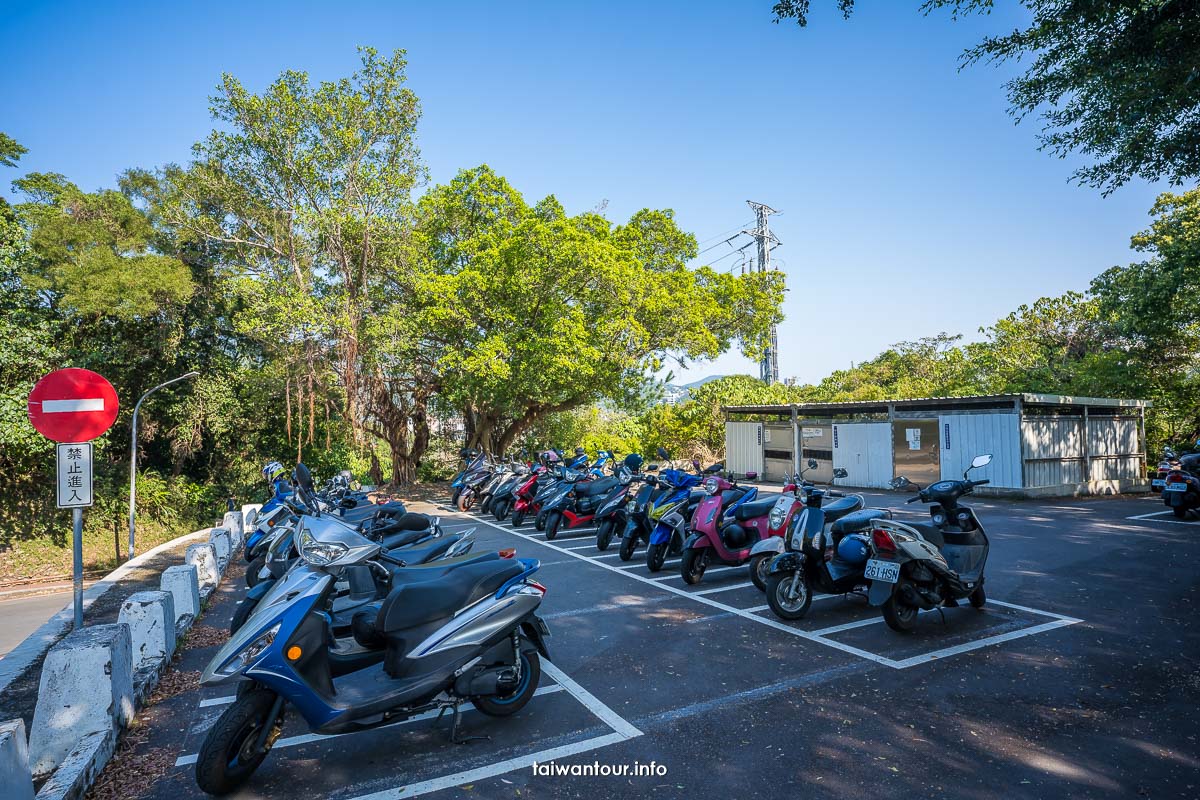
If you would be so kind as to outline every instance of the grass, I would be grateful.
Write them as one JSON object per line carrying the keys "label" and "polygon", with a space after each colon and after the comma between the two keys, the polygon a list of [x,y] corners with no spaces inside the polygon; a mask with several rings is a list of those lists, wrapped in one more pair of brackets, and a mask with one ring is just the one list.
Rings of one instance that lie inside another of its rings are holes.
{"label": "grass", "polygon": [[[60,512],[62,534],[56,536],[44,535],[15,542],[11,547],[0,552],[0,586],[6,586],[70,579],[72,575],[71,514],[65,510]],[[99,577],[108,573],[120,563],[116,556],[114,542],[114,528],[110,525],[87,525],[85,509],[85,527],[83,537],[83,560],[85,577]],[[153,521],[138,521],[136,551],[141,554],[157,545],[203,527],[201,520],[189,520],[168,527]],[[128,542],[128,531],[124,525],[117,530],[123,562]]]}

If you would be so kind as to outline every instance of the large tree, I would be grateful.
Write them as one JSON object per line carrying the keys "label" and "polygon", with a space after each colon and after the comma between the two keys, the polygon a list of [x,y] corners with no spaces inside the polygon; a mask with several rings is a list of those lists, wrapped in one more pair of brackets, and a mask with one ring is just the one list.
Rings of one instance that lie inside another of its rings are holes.
{"label": "large tree", "polygon": [[[1200,8],[1198,0],[1019,0],[1032,18],[1027,26],[1002,35],[987,37],[962,55],[963,66],[984,62],[1023,61],[1026,70],[1006,84],[1011,113],[1019,120],[1037,112],[1042,119],[1041,148],[1061,157],[1080,152],[1094,162],[1076,171],[1074,178],[1107,194],[1136,176],[1150,181],[1165,180],[1178,185],[1200,176]],[[925,13],[948,8],[953,16],[991,12],[995,0],[925,0],[919,8]],[[793,19],[802,26],[808,23],[811,0],[781,0],[774,5],[776,20]],[[843,15],[850,16],[854,0],[835,0]]]}
{"label": "large tree", "polygon": [[465,411],[472,444],[503,453],[524,431],[550,415],[600,401],[628,406],[642,394],[647,378],[668,359],[712,358],[738,342],[751,357],[761,353],[772,322],[779,321],[782,284],[778,273],[732,276],[706,268],[690,269],[686,263],[696,255],[695,238],[678,228],[672,211],[640,210],[623,224],[614,224],[596,212],[569,216],[553,196],[531,206],[505,181],[485,166],[462,173],[447,186],[437,187],[422,200],[421,251],[434,261],[431,271],[443,276],[429,334],[445,346],[438,363],[446,390]]}

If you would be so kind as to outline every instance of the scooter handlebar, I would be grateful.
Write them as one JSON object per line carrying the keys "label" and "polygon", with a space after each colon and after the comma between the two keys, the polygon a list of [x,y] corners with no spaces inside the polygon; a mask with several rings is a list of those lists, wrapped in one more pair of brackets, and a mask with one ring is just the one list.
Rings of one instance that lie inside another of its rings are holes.
{"label": "scooter handlebar", "polygon": [[906,501],[906,503],[912,503],[920,501],[922,499],[920,495],[911,498]]}

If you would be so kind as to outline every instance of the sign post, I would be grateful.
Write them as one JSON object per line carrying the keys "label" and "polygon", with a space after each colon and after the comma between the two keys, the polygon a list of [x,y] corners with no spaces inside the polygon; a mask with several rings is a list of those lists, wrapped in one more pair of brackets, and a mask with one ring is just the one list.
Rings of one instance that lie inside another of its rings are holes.
{"label": "sign post", "polygon": [[74,628],[81,628],[83,624],[83,554],[82,550],[83,508],[93,505],[93,448],[90,441],[106,432],[115,421],[119,408],[116,392],[108,381],[96,373],[83,369],[69,368],[50,373],[41,379],[30,393],[28,401],[28,416],[33,427],[48,438],[59,443],[57,447],[57,504],[59,508],[71,508],[73,517],[73,560]]}

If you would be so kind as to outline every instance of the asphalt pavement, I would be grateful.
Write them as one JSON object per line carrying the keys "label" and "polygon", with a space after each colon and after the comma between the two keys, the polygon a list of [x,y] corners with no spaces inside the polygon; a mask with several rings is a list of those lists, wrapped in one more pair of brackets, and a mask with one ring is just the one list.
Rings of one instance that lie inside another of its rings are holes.
{"label": "asphalt pavement", "polygon": [[17,597],[13,599],[0,598],[0,658],[6,655],[26,638],[71,602],[72,594],[71,589],[65,591]]}
{"label": "asphalt pavement", "polygon": [[[1193,618],[1200,599],[1200,523],[1173,521],[1150,499],[1007,501],[981,498],[971,504],[989,531],[988,606],[926,612],[912,635],[895,634],[860,597],[822,597],[802,622],[776,620],[743,568],[710,568],[698,586],[683,584],[675,558],[657,575],[646,570],[643,550],[629,563],[595,548],[594,530],[566,531],[550,544],[528,524],[522,529],[440,510],[448,530],[476,529],[476,551],[515,546],[519,556],[539,558],[552,656],[536,698],[512,719],[464,714],[465,732],[492,738],[459,746],[446,741],[446,721],[420,718],[361,733],[313,737],[294,712],[267,760],[237,797],[372,800],[429,795],[465,798],[685,797],[691,800],[789,796],[811,798],[1194,798],[1200,795],[1200,756],[1195,719],[1199,686],[1200,631]],[[143,720],[147,747],[169,763],[160,779],[139,781],[129,795],[167,800],[202,797],[192,778],[193,761],[209,726],[232,700],[234,687],[208,687],[165,698]],[[228,580],[204,622],[219,627],[229,620],[242,589]],[[926,512],[893,494],[868,495],[869,502],[917,516]],[[216,646],[185,652],[181,670],[200,670]]]}

